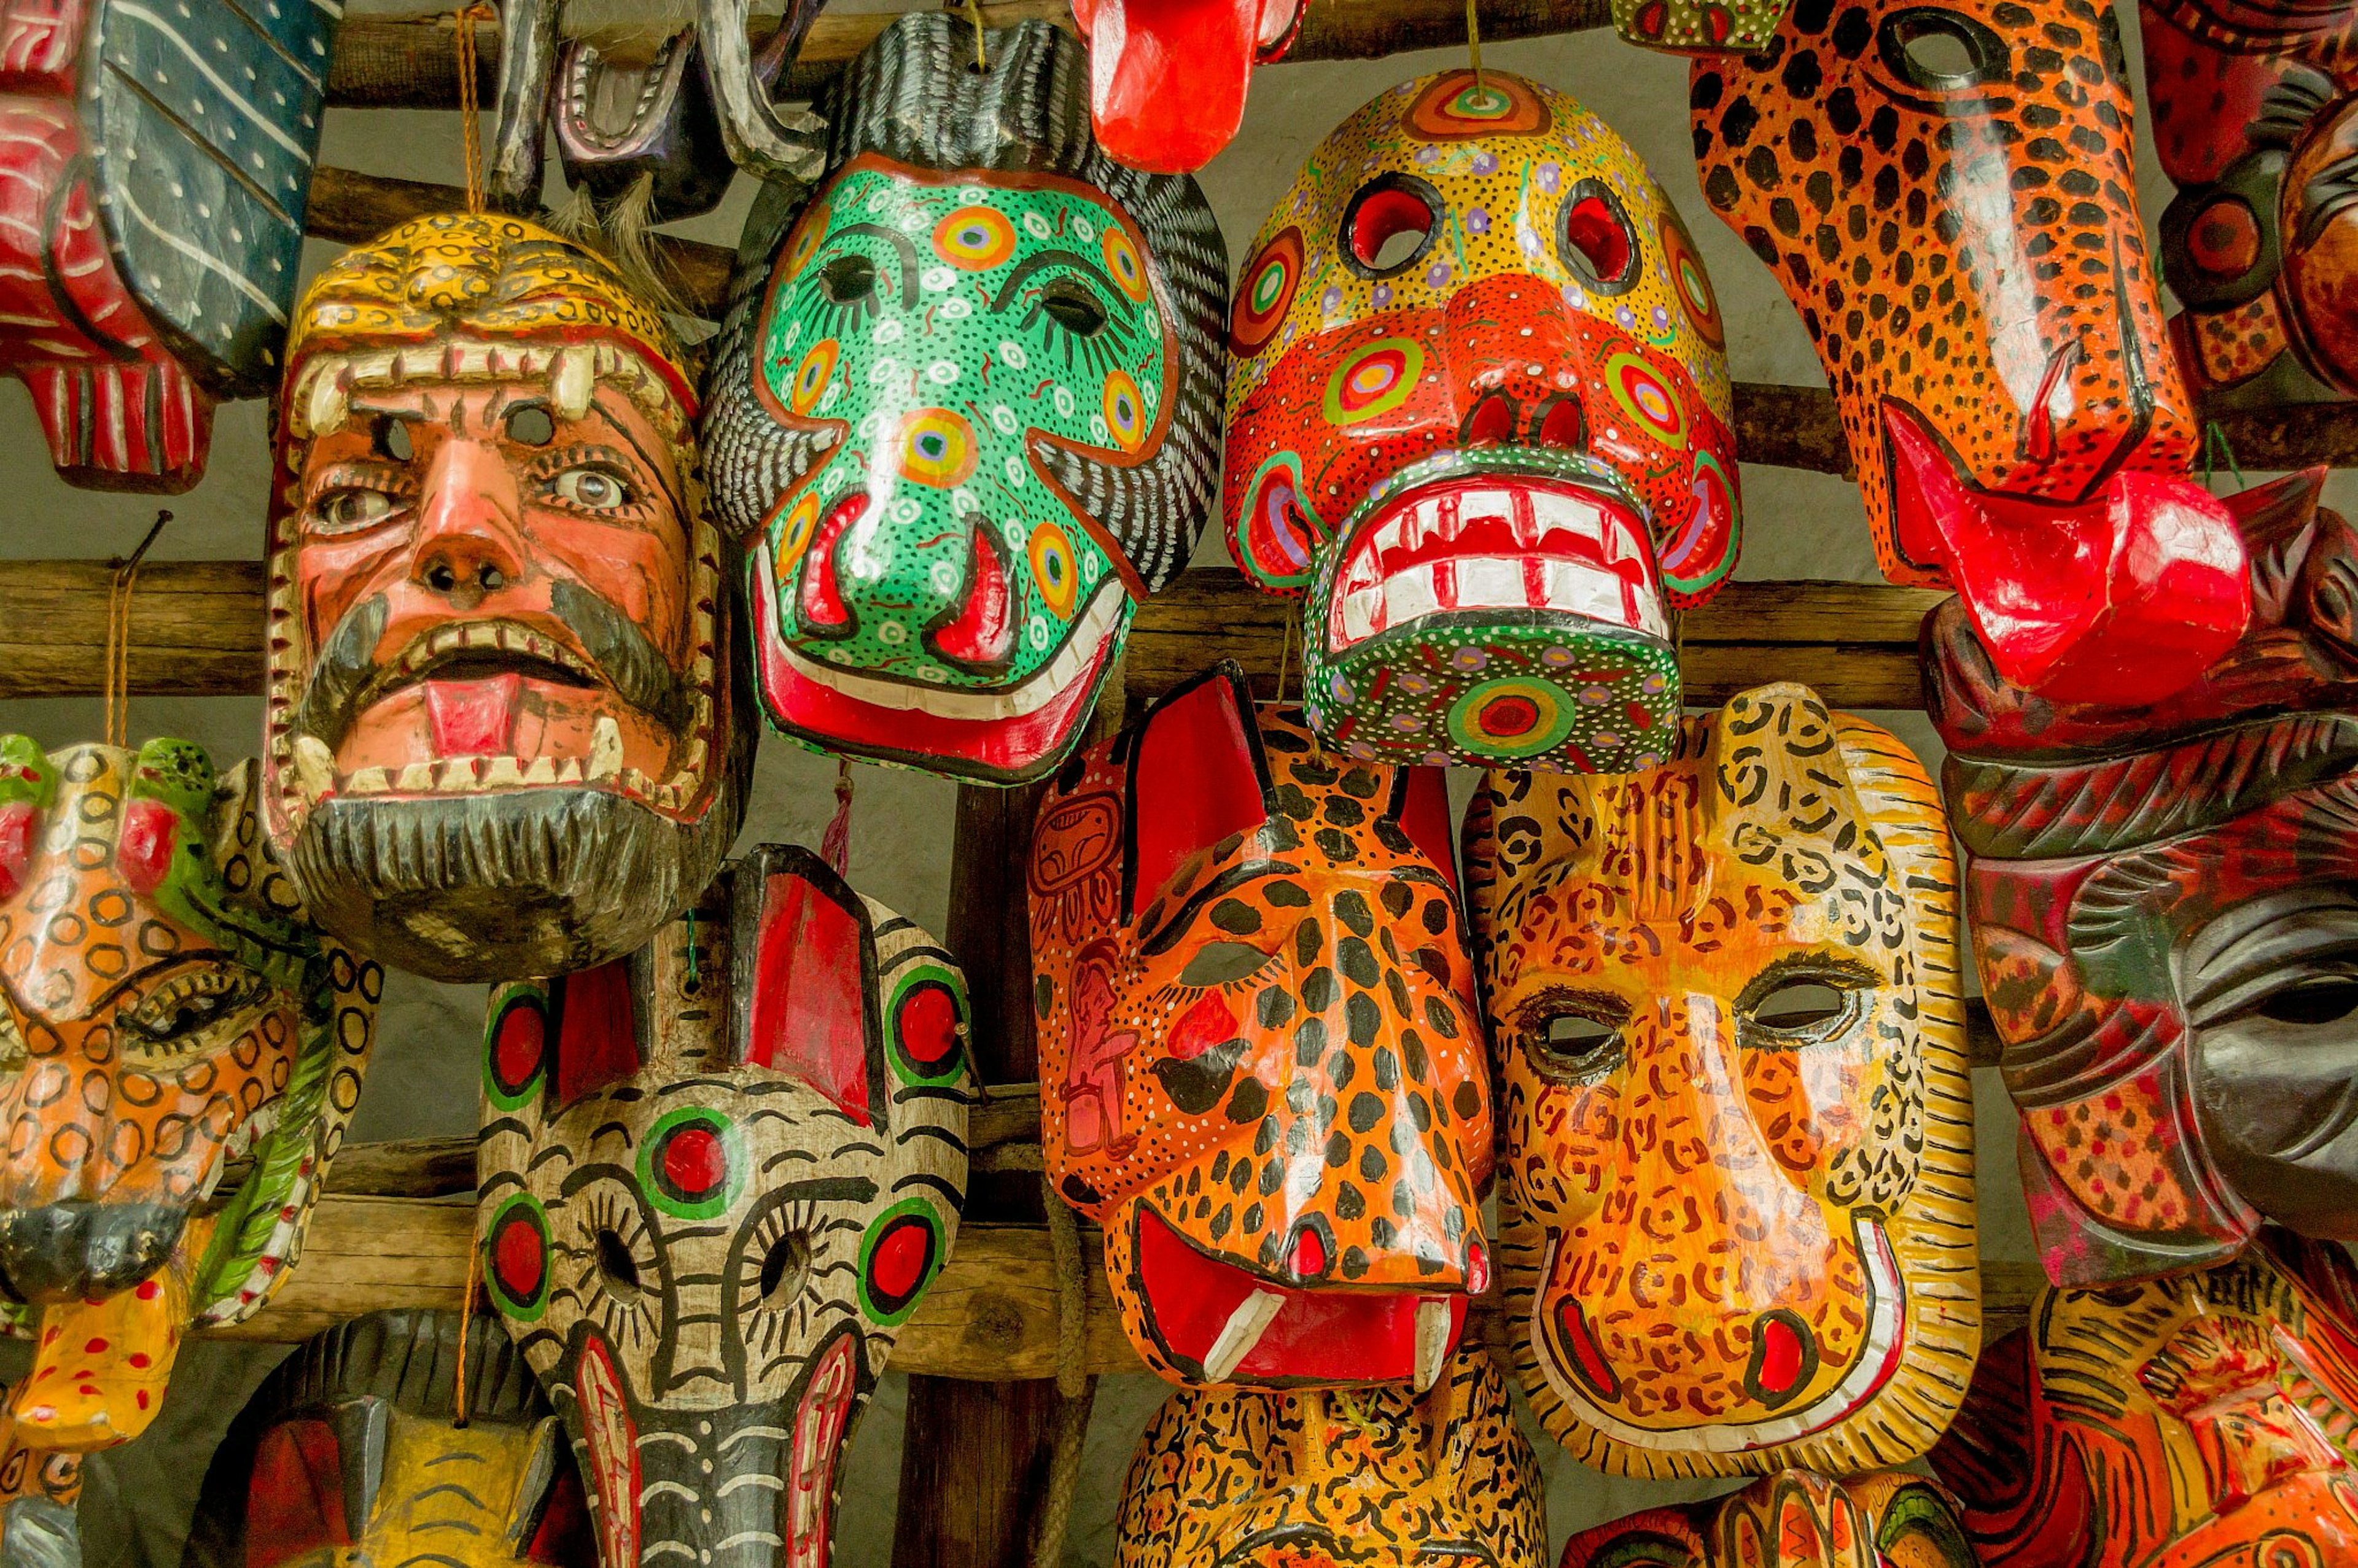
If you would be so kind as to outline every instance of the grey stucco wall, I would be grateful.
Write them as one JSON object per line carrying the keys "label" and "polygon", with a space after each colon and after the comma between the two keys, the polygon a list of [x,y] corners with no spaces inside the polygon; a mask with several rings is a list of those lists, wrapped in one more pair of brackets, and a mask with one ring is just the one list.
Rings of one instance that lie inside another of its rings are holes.
{"label": "grey stucco wall", "polygon": [[[1722,299],[1737,379],[1823,384],[1808,339],[1771,278],[1702,203],[1688,149],[1683,64],[1594,33],[1487,48],[1486,64],[1535,77],[1581,97],[1631,140],[1673,194],[1704,251]],[[146,1438],[91,1462],[83,1516],[91,1568],[169,1568],[215,1435],[282,1350],[197,1342],[187,1348],[166,1415]],[[1314,146],[1348,110],[1401,79],[1460,62],[1462,51],[1439,51],[1375,62],[1286,66],[1259,73],[1241,135],[1202,178],[1238,260],[1262,216]],[[377,1052],[354,1136],[379,1139],[471,1132],[481,992],[400,978],[389,986]],[[0,449],[10,481],[0,489],[0,557],[103,557],[129,550],[152,517],[155,503],[72,491],[55,480],[23,392],[0,383]],[[940,781],[860,767],[851,872],[863,889],[938,931],[946,914],[954,790]],[[1856,492],[1835,477],[1754,469],[1743,474],[1747,521],[1743,577],[1875,579]],[[252,557],[261,546],[267,462],[263,407],[251,403],[221,411],[207,481],[171,505],[178,517],[157,550],[165,557]],[[1109,1562],[1114,1506],[1131,1448],[1166,1390],[1145,1375],[1106,1380],[1090,1437],[1066,1562],[1096,1567]],[[321,161],[383,174],[456,182],[460,137],[449,115],[341,112],[330,116]],[[902,1385],[890,1378],[854,1440],[840,1545],[843,1568],[887,1564],[902,1427]],[[743,842],[816,840],[832,806],[833,763],[772,738],[763,749]],[[1724,1489],[1724,1484],[1676,1487],[1610,1480],[1571,1462],[1535,1429],[1554,1545],[1574,1530],[1639,1507]],[[2012,1118],[1993,1075],[1978,1075],[1984,1251],[1993,1259],[2030,1257],[2012,1156]],[[225,764],[252,752],[261,722],[254,700],[140,698],[131,709],[134,738],[172,733],[202,742]],[[52,747],[97,736],[101,712],[94,699],[0,702],[0,731],[25,730]],[[1920,714],[1873,715],[1890,724],[1936,768],[1939,751]],[[730,242],[747,194],[741,184],[727,210],[696,227],[697,237]],[[2161,208],[2147,145],[2146,214]],[[1198,559],[1221,557],[1215,527]],[[1808,673],[1763,668],[1763,680]],[[314,243],[312,265],[330,253]]]}

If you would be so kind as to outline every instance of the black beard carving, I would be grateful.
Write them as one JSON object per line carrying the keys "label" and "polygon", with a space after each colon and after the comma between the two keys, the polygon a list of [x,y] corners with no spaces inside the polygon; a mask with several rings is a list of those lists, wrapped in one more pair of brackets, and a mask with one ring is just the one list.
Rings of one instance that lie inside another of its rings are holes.
{"label": "black beard carving", "polygon": [[731,605],[716,617],[716,632],[727,651],[723,689],[715,693],[715,723],[725,730],[713,802],[698,822],[681,823],[616,790],[580,784],[410,798],[337,795],[312,806],[292,844],[288,869],[321,925],[377,959],[430,979],[460,982],[549,977],[593,966],[644,944],[650,927],[691,903],[711,879],[736,837],[751,777],[756,735],[750,719],[751,654]]}

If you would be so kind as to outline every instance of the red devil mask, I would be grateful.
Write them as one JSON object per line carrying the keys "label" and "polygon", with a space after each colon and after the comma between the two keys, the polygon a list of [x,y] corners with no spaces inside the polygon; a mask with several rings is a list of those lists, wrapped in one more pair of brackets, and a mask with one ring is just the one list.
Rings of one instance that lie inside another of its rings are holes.
{"label": "red devil mask", "polygon": [[1947,0],[1936,6],[1898,0],[1796,0],[1762,53],[1696,63],[1691,91],[1697,160],[1706,200],[1777,274],[1815,339],[1842,415],[1885,576],[1897,582],[1955,588],[2005,678],[2059,699],[2151,700],[2187,684],[2241,635],[2250,609],[2239,541],[2223,508],[2182,479],[2196,441],[2191,405],[2167,346],[2134,193],[2129,98],[2113,14],[2090,0]]}
{"label": "red devil mask", "polygon": [[1943,785],[1969,863],[1966,904],[1984,989],[2005,1048],[2002,1068],[2023,1119],[2023,1166],[2034,1225],[2050,1278],[2081,1286],[2174,1272],[2234,1257],[2265,1215],[2318,1238],[2358,1238],[2358,724],[2357,534],[2317,503],[2321,470],[2234,496],[2252,564],[2253,632],[2192,686],[2162,704],[2113,707],[2054,704],[2005,684],[1953,602],[1928,622],[1924,641],[1933,717],[1951,751]]}
{"label": "red devil mask", "polygon": [[1486,1288],[1490,1266],[1477,1203],[1492,1158],[1481,1031],[1450,866],[1446,802],[1437,771],[1378,768],[1322,752],[1295,715],[1254,711],[1235,666],[1225,665],[1171,695],[1121,735],[1069,762],[1043,805],[1028,873],[1047,1169],[1066,1198],[1105,1226],[1109,1277],[1129,1336],[1149,1365],[1174,1381],[1296,1386],[1413,1379],[1420,1392],[1440,1375],[1470,1295]]}

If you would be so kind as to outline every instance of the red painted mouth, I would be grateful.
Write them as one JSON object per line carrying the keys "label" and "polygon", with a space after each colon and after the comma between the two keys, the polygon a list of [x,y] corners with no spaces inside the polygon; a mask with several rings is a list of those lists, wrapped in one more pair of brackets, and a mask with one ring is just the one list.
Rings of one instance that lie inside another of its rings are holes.
{"label": "red painted mouth", "polygon": [[1470,1296],[1487,1285],[1487,1262],[1476,1250],[1471,1281],[1463,1269],[1437,1271],[1427,1291],[1348,1286],[1293,1288],[1202,1252],[1153,1210],[1141,1203],[1134,1227],[1136,1280],[1150,1330],[1174,1364],[1206,1381],[1273,1387],[1336,1386],[1406,1381],[1428,1387],[1459,1338]]}
{"label": "red painted mouth", "polygon": [[2129,705],[2158,701],[2197,678],[2244,635],[2251,611],[2247,553],[2227,504],[2181,477],[2125,469],[2083,500],[2063,503],[1978,489],[1938,438],[1905,406],[1887,400],[1883,409],[1898,529],[1938,555],[2001,676],[2012,684],[2054,699]]}

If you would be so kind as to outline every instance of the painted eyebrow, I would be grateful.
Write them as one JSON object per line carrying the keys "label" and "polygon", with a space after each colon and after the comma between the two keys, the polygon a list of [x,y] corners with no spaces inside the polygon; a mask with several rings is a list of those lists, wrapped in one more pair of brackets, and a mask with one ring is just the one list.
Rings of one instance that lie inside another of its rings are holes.
{"label": "painted eyebrow", "polygon": [[1082,272],[1098,283],[1109,294],[1127,297],[1099,265],[1078,252],[1066,248],[1055,248],[1033,254],[1019,265],[1004,286],[999,297],[989,308],[994,313],[1002,312],[1021,287],[1035,271],[1052,265],[1065,265]]}
{"label": "painted eyebrow", "polygon": [[914,309],[917,304],[919,263],[914,242],[897,230],[872,222],[858,222],[837,229],[829,238],[826,248],[831,250],[838,241],[855,235],[871,235],[888,242],[895,250],[900,261],[900,278],[903,309]]}

